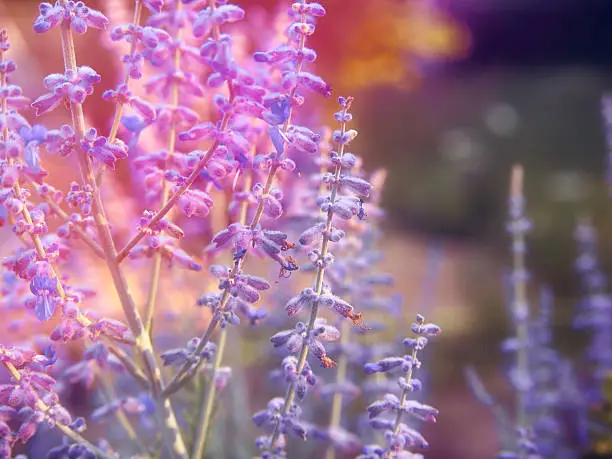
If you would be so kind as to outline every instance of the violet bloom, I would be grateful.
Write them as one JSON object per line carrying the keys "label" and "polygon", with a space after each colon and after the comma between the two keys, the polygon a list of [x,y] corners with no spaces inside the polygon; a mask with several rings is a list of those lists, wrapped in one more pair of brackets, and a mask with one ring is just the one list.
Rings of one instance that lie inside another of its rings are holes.
{"label": "violet bloom", "polygon": [[129,90],[127,84],[120,84],[115,90],[111,89],[104,91],[102,98],[106,100],[110,100],[114,99],[118,104],[131,106],[138,114],[144,118],[147,123],[151,124],[156,119],[156,113],[155,109],[152,105],[141,98],[133,95],[132,91]]}
{"label": "violet bloom", "polygon": [[383,398],[372,403],[367,407],[371,427],[376,430],[381,430],[385,432],[386,447],[371,445],[365,447],[363,453],[358,459],[380,459],[388,457],[405,457],[401,454],[406,454],[411,457],[405,450],[412,447],[427,448],[428,444],[424,437],[416,430],[405,423],[404,419],[407,415],[419,421],[435,422],[438,412],[436,408],[408,398],[409,393],[421,390],[422,386],[421,382],[414,377],[415,370],[422,366],[417,354],[423,351],[428,342],[428,338],[440,335],[440,329],[437,325],[425,322],[425,318],[419,313],[411,327],[416,337],[405,339],[403,343],[410,353],[402,357],[396,356],[385,358],[375,363],[369,363],[364,366],[365,372],[369,374],[378,373],[387,373],[400,370],[402,374],[397,381],[400,391],[400,397],[388,392]]}
{"label": "violet bloom", "polygon": [[71,126],[65,124],[58,129],[51,130],[47,131],[45,149],[50,153],[58,153],[63,157],[71,154],[74,150],[77,144],[76,134]]}
{"label": "violet bloom", "polygon": [[72,103],[81,104],[84,102],[87,96],[93,94],[93,85],[101,81],[101,77],[91,67],[85,66],[81,66],[75,71],[71,69],[66,70],[64,74],[57,73],[51,74],[44,78],[43,83],[50,92],[39,97],[32,103],[32,107],[36,110],[36,115],[38,116],[54,109],[65,99]]}
{"label": "violet bloom", "polygon": [[275,102],[269,107],[269,112],[264,113],[264,119],[269,125],[269,132],[270,138],[275,148],[280,155],[284,152],[284,143],[286,139],[283,138],[283,134],[279,127],[287,121],[291,112],[291,107],[289,101],[285,98]]}
{"label": "violet bloom", "polygon": [[132,151],[137,145],[141,134],[144,129],[148,127],[152,123],[136,115],[128,115],[121,117],[120,121],[123,127],[131,133],[131,137],[127,144],[128,152]]}
{"label": "violet bloom", "polygon": [[39,147],[46,139],[47,130],[44,126],[36,124],[32,128],[24,127],[19,131],[20,135],[23,140],[25,145],[23,154],[24,156],[24,160],[28,167],[30,172],[36,174],[41,172]]}
{"label": "violet bloom", "polygon": [[44,33],[65,21],[69,22],[74,33],[79,34],[84,34],[88,27],[100,29],[105,29],[110,22],[101,12],[88,7],[81,1],[76,2],[71,0],[63,3],[57,0],[54,5],[46,2],[39,4],[39,15],[35,21],[33,27],[37,33]]}
{"label": "violet bloom", "polygon": [[39,320],[46,321],[52,317],[55,310],[55,300],[57,293],[57,280],[44,275],[39,275],[34,277],[30,283],[30,291],[36,296],[35,313]]}
{"label": "violet bloom", "polygon": [[114,171],[116,161],[127,157],[127,146],[121,141],[117,139],[113,142],[109,142],[107,138],[102,136],[98,136],[95,128],[89,128],[86,132],[81,142],[81,148],[91,156],[107,166]]}

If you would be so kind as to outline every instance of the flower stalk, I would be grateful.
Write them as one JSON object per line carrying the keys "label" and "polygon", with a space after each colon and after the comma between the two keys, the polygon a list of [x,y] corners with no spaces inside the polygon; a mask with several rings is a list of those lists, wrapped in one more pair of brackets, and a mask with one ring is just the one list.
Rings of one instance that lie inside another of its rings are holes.
{"label": "flower stalk", "polygon": [[[169,400],[164,400],[161,396],[163,384],[159,367],[156,360],[151,340],[145,328],[130,291],[124,275],[119,266],[114,243],[97,184],[91,160],[86,152],[80,149],[78,156],[79,165],[84,183],[88,184],[93,191],[94,198],[93,215],[100,241],[112,279],[129,326],[136,339],[136,348],[151,383],[151,391],[157,406],[157,412],[161,423],[164,436],[164,445],[169,451],[172,458],[187,459],[187,450],[179,430],[178,424]],[[77,68],[73,37],[69,22],[64,22],[61,26],[62,50],[66,70],[76,72]],[[85,123],[82,104],[70,101],[70,110],[74,129],[81,140],[85,134]]]}
{"label": "flower stalk", "polygon": [[[524,174],[522,166],[516,164],[512,169],[510,181],[510,212],[511,220],[510,224],[514,229],[512,233],[512,259],[513,263],[512,274],[512,310],[515,317],[517,342],[516,363],[517,376],[523,384],[529,376],[528,337],[528,328],[527,277],[525,261],[525,232],[519,230],[524,220],[524,209],[523,180]],[[527,409],[527,387],[518,387],[516,403],[516,428],[528,428]]]}
{"label": "flower stalk", "polygon": [[[332,182],[330,196],[330,206],[327,212],[326,222],[320,246],[320,258],[324,259],[328,253],[329,246],[330,242],[329,235],[332,229],[334,211],[333,213],[332,207],[336,200],[339,187],[338,183],[342,170],[342,166],[339,162],[335,167],[334,176],[334,181]],[[275,423],[274,428],[267,447],[268,451],[272,450],[280,434],[280,419],[288,414],[296,395],[296,381],[293,381],[288,387],[281,412],[281,416]],[[342,101],[342,105],[340,131],[339,140],[345,137],[347,130],[346,116],[350,110],[353,99],[351,96]],[[322,263],[315,270],[314,290],[317,295],[321,295],[323,291],[325,267]],[[298,362],[296,373],[299,374],[303,371],[307,358],[309,350],[309,344],[305,339],[299,353]],[[313,331],[318,314],[319,301],[315,301],[312,306],[306,332],[307,337]],[[338,140],[338,155],[341,160],[345,151],[345,142]],[[331,367],[336,364],[332,361],[328,363]],[[354,316],[357,321],[358,317]]]}
{"label": "flower stalk", "polygon": [[[331,431],[339,427],[341,423],[342,415],[343,394],[340,392],[335,392],[333,396],[329,428]],[[336,383],[341,384],[345,382],[347,377],[348,361],[346,354],[344,352],[338,357],[337,364]],[[342,321],[340,332],[341,333],[340,344],[341,350],[348,342],[351,329],[350,323],[346,321]],[[326,452],[326,459],[336,459],[336,451],[333,445],[331,443]]]}
{"label": "flower stalk", "polygon": [[[144,312],[144,319],[145,329],[148,334],[151,334],[154,313],[159,285],[160,275],[162,267],[163,255],[162,251],[159,250],[154,253],[153,258],[151,276],[147,300]],[[163,169],[166,170],[169,163],[170,165],[175,152],[177,131],[176,118],[172,117],[169,128],[168,139],[168,154]],[[171,86],[170,106],[176,108],[179,103],[179,85],[175,80]],[[160,201],[162,207],[167,203],[169,196],[170,188],[168,180],[163,180],[162,184]],[[181,54],[181,47],[177,45],[174,51],[173,65],[175,73],[180,70]],[[179,26],[176,33],[176,40],[180,43],[181,35],[181,29]],[[179,1],[176,5],[176,10],[179,14],[183,4]]]}

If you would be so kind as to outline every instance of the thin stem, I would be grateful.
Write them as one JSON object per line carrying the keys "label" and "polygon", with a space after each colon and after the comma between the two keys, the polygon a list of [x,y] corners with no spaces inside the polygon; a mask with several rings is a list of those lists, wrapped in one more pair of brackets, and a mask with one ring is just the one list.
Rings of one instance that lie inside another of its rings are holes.
{"label": "thin stem", "polygon": [[[136,348],[151,384],[151,392],[157,406],[156,412],[162,425],[162,433],[164,437],[164,444],[169,450],[171,457],[187,459],[187,450],[179,430],[176,418],[169,400],[164,400],[160,395],[163,389],[160,369],[156,361],[151,340],[145,328],[128,287],[125,277],[116,260],[116,251],[109,224],[105,215],[91,160],[86,151],[80,150],[78,156],[79,165],[84,182],[91,186],[94,197],[93,214],[105,259],[129,326],[136,339]],[[62,47],[65,67],[75,72],[77,68],[73,37],[69,22],[64,22],[61,27]],[[71,102],[70,109],[74,128],[79,138],[84,138],[85,124],[82,104]],[[67,0],[61,0],[63,4]]]}
{"label": "thin stem", "polygon": [[217,348],[209,382],[206,391],[205,400],[201,410],[200,422],[199,422],[193,451],[191,459],[203,459],[204,455],[206,442],[207,441],[216,394],[215,374],[220,367],[227,339],[228,327],[224,327],[220,333]]}
{"label": "thin stem", "polygon": [[[340,426],[342,414],[343,393],[336,392],[333,397],[330,421],[329,426],[330,430],[336,429]],[[346,380],[346,376],[348,364],[346,354],[342,353],[339,357],[337,363],[336,383],[341,384]],[[343,348],[348,343],[348,339],[350,332],[350,323],[344,320],[341,325],[341,331],[340,348]],[[326,459],[335,459],[336,453],[333,444],[329,444],[326,454]]]}
{"label": "thin stem", "polygon": [[[153,319],[158,291],[163,258],[163,253],[161,247],[153,256],[153,263],[149,291],[144,313],[144,321],[146,332],[151,335]],[[170,165],[175,152],[176,140],[176,122],[174,116],[170,123],[168,138],[168,155],[165,161],[164,171],[169,163]],[[170,105],[177,108],[179,100],[179,84],[174,80],[171,89]],[[169,196],[170,189],[168,180],[162,180],[161,203],[162,208],[167,203]],[[181,52],[180,47],[177,45],[174,51],[174,71],[180,71],[180,66]],[[182,8],[182,4],[179,0],[175,6],[178,13]],[[180,42],[181,28],[178,28],[176,36],[177,42]]]}
{"label": "thin stem", "polygon": [[[394,423],[393,431],[394,435],[398,434],[400,429],[404,412],[405,405],[408,395],[409,391],[407,388],[403,388],[401,393],[400,400],[400,405],[397,411]],[[418,350],[416,346],[412,349],[410,364],[405,374],[406,387],[409,387],[413,376],[415,364],[417,358]],[[391,458],[393,451],[388,447],[385,452],[383,458]]]}
{"label": "thin stem", "polygon": [[[7,97],[2,97],[1,104],[0,108],[3,116],[6,116],[8,109]],[[0,87],[7,87],[7,74],[3,71],[0,75]],[[2,130],[2,138],[7,141],[8,138],[9,129],[8,127],[8,123],[4,123],[4,126]],[[0,50],[0,62],[4,62],[4,50]],[[0,33],[4,32],[5,29],[0,29]]]}
{"label": "thin stem", "polygon": [[[120,121],[124,106],[125,105],[117,100],[111,128],[108,138],[109,142],[114,142],[117,134]],[[142,4],[141,0],[135,0],[135,4],[133,20],[132,22],[134,26],[139,26],[142,10]],[[130,56],[133,56],[136,49],[137,41],[133,35],[130,47]],[[123,84],[127,85],[130,79],[129,72],[126,71],[124,77]]]}
{"label": "thin stem", "polygon": [[[133,442],[142,453],[148,456],[148,452],[147,449],[139,438],[123,408],[120,408],[115,411],[115,417],[126,433],[131,442]],[[107,375],[102,373],[100,377],[101,384],[104,395],[108,403],[116,399],[116,395],[112,384]]]}
{"label": "thin stem", "polygon": [[[109,135],[107,140],[111,143],[115,142],[119,127],[122,114],[123,114],[124,104],[118,99],[116,99],[114,115]],[[135,26],[139,26],[142,12],[142,0],[135,0],[134,13],[132,24]],[[130,47],[130,56],[133,56],[136,50],[138,40],[133,35]],[[100,186],[104,171],[104,167],[100,167],[97,172],[96,177],[96,183]],[[123,81],[123,84],[127,86],[130,79],[129,72],[126,70]]]}
{"label": "thin stem", "polygon": [[[54,419],[54,425],[67,437],[76,443],[84,445],[101,459],[114,459],[114,456],[108,454],[91,443],[68,426]],[[11,362],[3,362],[3,364],[7,369],[14,380],[18,383],[21,381],[21,376],[19,372]],[[37,409],[46,414],[47,414],[50,408],[39,398],[37,398],[36,403]]]}
{"label": "thin stem", "polygon": [[[326,223],[322,238],[320,249],[320,258],[324,259],[328,252],[329,244],[330,241],[328,236],[332,228],[333,218],[333,214],[331,207],[336,200],[339,188],[337,184],[341,174],[342,168],[339,163],[335,168],[334,179],[332,186],[330,196],[330,207],[327,213]],[[280,420],[287,415],[294,401],[296,388],[296,383],[294,380],[289,386],[285,398],[281,416],[276,420],[270,441],[267,446],[269,451],[272,449],[280,434]],[[316,267],[315,276],[314,289],[317,295],[322,295],[325,268],[321,265]],[[309,347],[308,343],[305,339],[300,350],[296,374],[301,374],[305,365],[309,351]],[[314,328],[318,313],[318,301],[315,301],[312,307],[307,329],[304,335],[309,336]],[[340,159],[344,155],[345,145],[343,142],[339,142],[338,152]],[[346,121],[341,121],[340,138],[343,137],[346,131]],[[343,107],[342,114],[346,114],[350,107],[352,100],[350,98]]]}
{"label": "thin stem", "polygon": [[[209,436],[208,431],[209,431],[214,404],[216,400],[216,386],[214,379],[216,373],[220,367],[224,352],[229,327],[225,327],[220,330],[219,338],[212,370],[211,371],[211,379],[208,385],[201,413],[201,420],[197,430],[195,444],[192,459],[202,459],[206,450],[206,442]],[[242,224],[246,222],[249,201],[245,200],[240,203],[238,222]],[[244,189],[247,190],[251,189],[252,173],[247,173],[244,183]],[[215,2],[212,0],[209,3],[214,10]]]}
{"label": "thin stem", "polygon": [[[525,376],[529,374],[528,350],[527,345],[528,338],[527,309],[527,291],[525,271],[526,267],[524,250],[520,249],[525,245],[525,236],[523,231],[513,231],[512,235],[513,239],[512,243],[514,248],[512,252],[513,260],[513,294],[512,298],[514,314],[517,316],[515,320],[518,346],[516,352],[518,376]],[[512,170],[510,184],[510,199],[523,205],[523,168],[519,165],[515,165]],[[526,428],[527,424],[526,392],[522,387],[517,391],[516,410],[516,418],[517,428]],[[524,215],[515,215],[515,219],[519,220],[523,219]]]}
{"label": "thin stem", "polygon": [[[176,392],[188,382],[198,371],[205,361],[201,359],[194,365],[190,362],[186,362],[173,377],[164,391],[164,395],[168,396]],[[216,311],[213,316],[196,349],[193,355],[199,355],[210,340],[217,325],[220,321],[221,315],[225,308],[230,296],[228,289],[225,289],[222,295]],[[268,194],[272,186],[277,167],[274,166],[270,168],[263,191],[263,195]],[[242,270],[242,267],[247,257],[246,253],[244,256],[234,261],[234,266],[231,271],[230,275],[233,280]],[[250,225],[250,229],[256,228],[263,213],[263,200],[261,200]]]}

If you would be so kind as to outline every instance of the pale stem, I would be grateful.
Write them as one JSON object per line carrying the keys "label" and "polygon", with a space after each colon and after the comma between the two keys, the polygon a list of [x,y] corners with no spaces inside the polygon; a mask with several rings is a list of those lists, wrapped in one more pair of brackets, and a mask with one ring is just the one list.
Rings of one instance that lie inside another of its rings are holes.
{"label": "pale stem", "polygon": [[[114,142],[116,138],[124,104],[118,101],[115,106],[115,111],[111,128],[108,138],[109,142]],[[142,0],[135,0],[134,16],[132,22],[135,26],[139,26],[142,10]],[[136,49],[137,41],[133,36],[130,46],[130,55],[133,55]],[[128,73],[126,70],[124,77],[123,84],[128,85],[130,78]]]}
{"label": "pale stem", "polygon": [[[527,307],[527,290],[526,279],[524,275],[526,267],[524,250],[516,249],[512,251],[513,255],[513,274],[514,278],[512,283],[513,289],[513,310],[518,317],[515,320],[518,346],[516,352],[517,356],[517,371],[520,378],[528,375],[528,349],[526,345],[528,338],[528,330],[527,317],[520,311]],[[523,168],[519,165],[515,165],[512,170],[510,182],[510,198],[514,200],[523,200]],[[517,392],[516,409],[516,421],[518,429],[527,427],[526,398],[526,394],[524,388],[520,388]],[[514,231],[512,245],[517,248],[523,247],[525,243],[524,233],[521,231]],[[520,214],[519,219],[524,217]]]}
{"label": "pale stem", "polygon": [[[395,418],[393,431],[394,435],[398,435],[403,416],[404,411],[403,411],[407,398],[409,391],[408,389],[404,388],[401,393],[400,401],[400,405]],[[413,376],[415,363],[417,358],[418,351],[415,345],[412,351],[410,364],[405,374],[406,385],[408,386],[412,380]],[[393,451],[389,448],[387,448],[384,455],[385,458],[391,459]]]}
{"label": "pale stem", "polygon": [[[150,335],[152,332],[152,326],[158,291],[163,258],[163,254],[161,248],[153,254],[153,262],[150,281],[150,285],[144,313],[144,322],[146,332]],[[165,161],[166,166],[171,163],[175,151],[176,141],[176,123],[174,115],[170,123],[168,138],[168,156]],[[179,85],[175,80],[171,87],[170,105],[177,108],[179,100]],[[164,179],[162,182],[161,199],[160,197],[162,207],[167,203],[169,196],[170,189],[168,181]],[[180,70],[181,49],[179,45],[177,44],[174,54],[174,71]],[[176,39],[180,43],[181,29],[178,27]],[[182,4],[179,0],[176,5],[176,11],[182,10]]]}
{"label": "pale stem", "polygon": [[[151,392],[157,406],[156,412],[162,425],[162,433],[164,437],[164,446],[170,450],[171,457],[187,459],[187,450],[179,430],[177,421],[169,401],[160,397],[163,387],[160,370],[155,357],[151,340],[146,331],[127,284],[125,277],[116,260],[116,251],[110,228],[105,215],[91,160],[85,151],[80,150],[78,155],[79,165],[84,182],[90,185],[94,194],[93,216],[98,231],[98,235],[113,282],[116,289],[129,326],[136,339],[136,349],[144,366],[151,383]],[[63,22],[61,28],[62,46],[65,68],[77,72],[77,67],[72,33],[69,22]],[[82,104],[70,102],[70,108],[74,128],[79,139],[83,139],[85,132],[85,125]],[[64,5],[67,0],[61,0]]]}
{"label": "pale stem", "polygon": [[204,455],[206,443],[208,436],[215,399],[216,393],[216,384],[215,377],[217,371],[220,367],[227,339],[228,327],[224,327],[220,332],[214,361],[210,376],[206,390],[205,400],[201,408],[200,419],[198,426],[192,455],[191,459],[202,459]]}
{"label": "pale stem", "polygon": [[[330,430],[336,429],[340,426],[342,414],[343,393],[336,392],[333,397],[330,421],[329,426]],[[348,364],[346,356],[343,352],[339,357],[337,363],[336,383],[340,384],[345,383]],[[341,325],[341,333],[340,348],[343,348],[347,344],[351,328],[349,322],[343,321]],[[333,444],[329,444],[326,455],[326,459],[335,459],[336,453]]]}
{"label": "pale stem", "polygon": [[[215,376],[221,365],[225,347],[229,327],[223,327],[219,334],[219,339],[216,351],[215,358],[211,372],[211,378],[207,387],[204,402],[201,411],[201,416],[196,435],[196,439],[192,457],[192,459],[202,459],[206,449],[206,443],[209,436],[209,432],[214,404],[216,400],[216,385],[214,380]],[[248,208],[248,200],[244,200],[240,205],[238,222],[244,225],[246,221]],[[251,171],[245,176],[244,190],[248,190],[251,188],[252,176]],[[211,0],[210,4],[214,7],[215,1]]]}

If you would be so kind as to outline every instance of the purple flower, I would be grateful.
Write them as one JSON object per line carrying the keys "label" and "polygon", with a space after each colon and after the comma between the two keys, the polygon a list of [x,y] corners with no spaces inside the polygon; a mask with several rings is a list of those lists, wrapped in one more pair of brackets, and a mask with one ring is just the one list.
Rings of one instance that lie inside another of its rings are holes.
{"label": "purple flower", "polygon": [[39,4],[39,15],[35,20],[33,28],[38,33],[44,33],[60,24],[64,21],[69,21],[73,31],[77,34],[84,34],[88,27],[100,29],[104,29],[108,26],[109,21],[102,13],[86,6],[84,2],[71,0],[64,3],[57,1],[54,5],[46,2]]}
{"label": "purple flower", "polygon": [[156,114],[154,107],[152,105],[141,98],[133,95],[133,93],[129,90],[127,85],[122,83],[115,90],[111,89],[104,91],[102,98],[106,100],[110,100],[115,99],[119,104],[126,105],[130,105],[138,114],[142,116],[145,120],[149,124],[155,120]]}
{"label": "purple flower", "polygon": [[58,153],[62,156],[66,156],[72,153],[77,143],[76,135],[72,127],[68,125],[63,125],[58,129],[47,131],[46,142],[46,150],[51,153]]}
{"label": "purple flower", "polygon": [[120,140],[110,143],[106,137],[98,136],[95,128],[89,128],[86,132],[81,142],[81,148],[89,155],[106,165],[111,169],[114,170],[116,161],[127,157],[127,146]]}
{"label": "purple flower", "polygon": [[57,280],[45,275],[37,275],[30,281],[30,291],[36,296],[35,313],[39,320],[44,321],[48,320],[52,317],[55,310],[55,301],[57,293]]}
{"label": "purple flower", "polygon": [[223,4],[213,9],[207,7],[200,11],[194,19],[192,27],[193,35],[196,37],[200,37],[209,35],[212,28],[215,25],[219,26],[227,23],[231,23],[239,21],[243,19],[245,14],[244,10],[236,5],[228,4],[223,5]]}
{"label": "purple flower", "polygon": [[37,124],[31,128],[25,127],[21,128],[19,132],[25,144],[24,151],[24,160],[30,171],[35,174],[39,173],[41,171],[40,164],[40,154],[38,148],[45,140],[46,138],[47,131],[45,127]]}
{"label": "purple flower", "polygon": [[51,92],[41,96],[32,103],[32,107],[36,110],[36,115],[38,116],[52,110],[58,106],[61,101],[65,98],[71,103],[82,104],[88,95],[93,94],[93,84],[100,82],[101,78],[91,67],[81,66],[76,72],[71,69],[66,70],[64,74],[51,74],[44,78],[43,82],[45,86]]}

